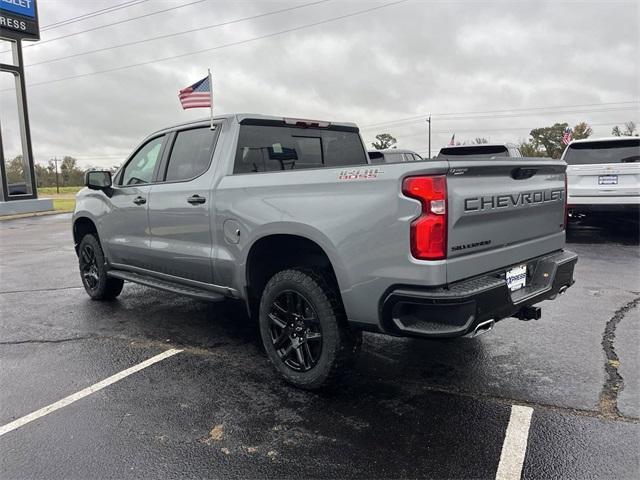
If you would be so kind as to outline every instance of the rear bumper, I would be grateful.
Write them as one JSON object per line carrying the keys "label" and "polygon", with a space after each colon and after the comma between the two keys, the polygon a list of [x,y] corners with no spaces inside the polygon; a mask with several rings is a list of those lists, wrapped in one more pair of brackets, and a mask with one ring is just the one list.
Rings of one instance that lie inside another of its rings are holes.
{"label": "rear bumper", "polygon": [[497,321],[504,318],[516,316],[527,308],[546,299],[552,299],[574,283],[573,273],[577,258],[577,254],[564,250],[521,262],[527,265],[527,286],[514,292],[509,291],[505,278],[507,268],[482,276],[452,284],[447,287],[433,288],[424,288],[412,286],[402,286],[392,287],[383,297],[380,303],[380,318],[385,331],[402,336],[415,336],[432,338],[461,336],[472,332],[478,324],[491,320]]}

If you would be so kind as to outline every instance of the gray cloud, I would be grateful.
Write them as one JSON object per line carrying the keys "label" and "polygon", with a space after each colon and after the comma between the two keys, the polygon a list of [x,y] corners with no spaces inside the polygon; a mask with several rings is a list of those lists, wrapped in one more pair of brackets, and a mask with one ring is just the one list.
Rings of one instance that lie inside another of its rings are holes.
{"label": "gray cloud", "polygon": [[[206,110],[182,112],[176,91],[204,76],[208,67],[213,69],[216,112],[253,112],[352,121],[365,125],[431,113],[467,112],[638,100],[640,96],[638,2],[414,1],[271,38],[163,62],[30,88],[28,93],[36,160],[67,154],[78,156],[85,165],[117,165],[146,134],[163,126],[208,115]],[[260,36],[386,3],[336,0],[283,14],[28,68],[26,81],[31,84],[138,63]],[[301,3],[274,1],[210,1],[117,26],[25,49],[25,64],[293,6]],[[638,119],[638,104],[631,110],[593,112],[601,107],[582,108],[589,112],[482,118],[455,120],[433,117],[434,146],[444,145],[454,131],[461,141],[483,135],[497,141],[513,141],[527,136],[529,129],[559,121],[593,123],[596,135],[608,135],[613,124]],[[188,2],[154,0],[137,6],[43,33],[44,39]],[[47,24],[113,4],[106,1],[40,1],[41,24]],[[397,136],[402,147],[426,150],[426,122],[413,122],[362,129],[366,140],[385,130]],[[10,99],[4,92],[0,96],[3,108]]]}

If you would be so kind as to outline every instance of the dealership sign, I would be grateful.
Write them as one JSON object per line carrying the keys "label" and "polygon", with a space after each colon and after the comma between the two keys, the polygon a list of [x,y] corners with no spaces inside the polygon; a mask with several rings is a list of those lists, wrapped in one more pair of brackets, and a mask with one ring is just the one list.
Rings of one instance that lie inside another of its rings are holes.
{"label": "dealership sign", "polygon": [[36,0],[0,0],[0,37],[15,39],[35,40],[39,40],[39,31]]}

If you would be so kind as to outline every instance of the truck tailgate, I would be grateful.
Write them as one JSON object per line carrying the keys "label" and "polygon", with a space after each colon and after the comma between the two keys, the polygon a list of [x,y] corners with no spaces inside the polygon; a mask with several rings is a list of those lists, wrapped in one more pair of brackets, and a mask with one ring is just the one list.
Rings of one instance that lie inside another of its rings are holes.
{"label": "truck tailgate", "polygon": [[509,266],[540,255],[560,249],[564,246],[565,196],[565,176],[566,164],[560,160],[534,158],[456,159],[448,157],[450,170],[447,175],[448,205],[448,242],[447,281],[452,282]]}
{"label": "truck tailgate", "polygon": [[640,163],[608,163],[601,164],[569,165],[567,171],[570,197],[602,197],[606,201],[606,197],[640,196]]}

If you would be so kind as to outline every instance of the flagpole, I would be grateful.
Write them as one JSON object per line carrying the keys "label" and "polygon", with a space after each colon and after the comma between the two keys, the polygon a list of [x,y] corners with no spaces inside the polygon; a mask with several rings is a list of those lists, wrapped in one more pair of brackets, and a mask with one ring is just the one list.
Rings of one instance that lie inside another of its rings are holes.
{"label": "flagpole", "polygon": [[210,92],[210,129],[214,131],[214,125],[213,106],[213,94],[212,81],[212,77],[210,69],[208,69],[209,88]]}

